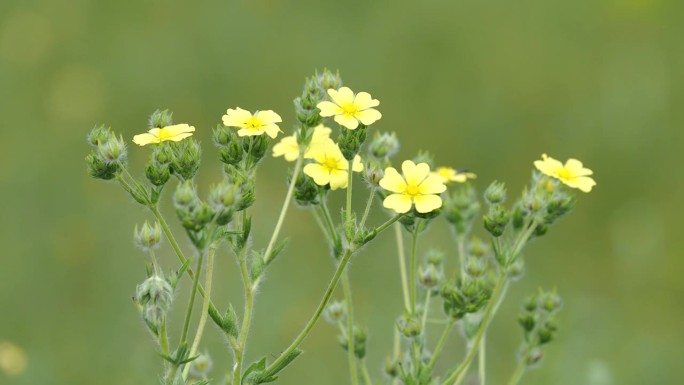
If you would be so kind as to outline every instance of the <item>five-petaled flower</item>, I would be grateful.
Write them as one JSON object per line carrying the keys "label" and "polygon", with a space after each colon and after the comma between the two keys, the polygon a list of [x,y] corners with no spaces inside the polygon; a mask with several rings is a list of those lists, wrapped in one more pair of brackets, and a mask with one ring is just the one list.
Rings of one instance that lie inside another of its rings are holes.
{"label": "five-petaled flower", "polygon": [[276,123],[282,122],[281,117],[272,110],[258,111],[254,114],[238,107],[235,109],[228,109],[227,114],[222,117],[223,124],[228,127],[237,127],[241,129],[237,132],[239,136],[257,136],[265,133],[272,138],[276,137],[280,130]]}
{"label": "five-petaled flower", "polygon": [[338,90],[330,89],[327,91],[332,101],[326,101],[320,102],[317,106],[320,110],[320,116],[325,117],[334,116],[334,120],[339,124],[351,130],[357,129],[359,122],[367,126],[372,124],[382,117],[381,113],[373,108],[379,105],[379,101],[372,98],[370,94],[365,92],[360,92],[355,95],[353,91],[347,87],[343,87]]}
{"label": "five-petaled flower", "polygon": [[179,124],[158,128],[152,128],[146,133],[135,135],[132,141],[140,146],[144,146],[148,144],[156,144],[165,141],[173,141],[177,142],[191,136],[195,129],[194,127],[187,124]]}
{"label": "five-petaled flower", "polygon": [[[335,190],[341,188],[346,188],[348,185],[348,176],[349,162],[345,159],[338,146],[332,139],[327,138],[318,144],[310,147],[309,153],[314,162],[308,164],[303,168],[304,173],[312,178],[317,185],[324,186],[330,183],[330,189]],[[352,171],[360,173],[363,169],[363,165],[358,155],[353,159]]]}
{"label": "five-petaled flower", "polygon": [[381,187],[393,193],[389,195],[384,199],[383,204],[385,208],[391,209],[399,213],[406,213],[415,205],[416,211],[420,213],[427,213],[442,207],[442,198],[438,195],[446,190],[446,186],[440,177],[430,173],[430,169],[428,163],[422,163],[416,164],[409,160],[405,160],[402,165],[403,176],[399,174],[397,170],[391,167],[387,168],[384,176],[379,183]]}
{"label": "five-petaled flower", "polygon": [[[276,157],[283,156],[286,160],[291,162],[296,160],[299,155],[299,145],[295,135],[284,137],[278,143],[273,146],[273,156]],[[314,148],[325,140],[329,138],[332,130],[324,125],[320,124],[314,128],[310,144],[304,154],[304,158],[311,159],[311,148]]]}
{"label": "five-petaled flower", "polygon": [[443,183],[446,184],[450,182],[454,182],[463,183],[471,179],[477,179],[477,174],[473,173],[466,170],[457,170],[453,168],[449,167],[440,167],[430,174],[441,178]]}
{"label": "five-petaled flower", "polygon": [[542,160],[538,160],[534,162],[535,167],[542,173],[548,176],[555,178],[570,187],[579,189],[584,192],[590,192],[592,188],[597,183],[589,176],[593,174],[593,171],[584,167],[581,161],[572,158],[567,160],[565,164],[542,153]]}

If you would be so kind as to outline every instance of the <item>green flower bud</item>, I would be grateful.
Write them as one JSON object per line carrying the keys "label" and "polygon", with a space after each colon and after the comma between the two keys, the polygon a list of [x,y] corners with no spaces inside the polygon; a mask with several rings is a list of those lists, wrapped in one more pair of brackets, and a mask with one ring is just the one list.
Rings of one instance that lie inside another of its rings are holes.
{"label": "green flower bud", "polygon": [[526,215],[526,213],[523,209],[521,204],[516,204],[514,208],[513,207],[512,218],[512,225],[515,231],[516,230],[520,230],[523,226],[525,221]]}
{"label": "green flower bud", "polygon": [[360,151],[361,146],[366,139],[367,131],[366,127],[361,122],[356,130],[343,130],[341,135],[338,138],[338,145],[345,159],[352,160]]}
{"label": "green flower bud", "polygon": [[100,144],[105,142],[109,140],[113,135],[110,128],[104,126],[103,124],[99,126],[95,126],[89,133],[87,137],[87,141],[91,146],[96,147]]}
{"label": "green flower bud", "polygon": [[370,155],[376,159],[385,159],[389,158],[393,156],[398,152],[399,148],[399,142],[394,132],[390,133],[382,133],[376,132],[373,139],[370,143],[369,147],[369,151]]}
{"label": "green flower bud", "polygon": [[439,286],[441,280],[443,275],[442,268],[433,264],[428,264],[421,267],[419,273],[419,281],[425,288],[429,289],[433,289]]}
{"label": "green flower bud", "polygon": [[488,204],[499,204],[504,202],[506,198],[506,188],[505,183],[497,181],[493,181],[488,187],[485,191],[484,197]]}
{"label": "green flower bud", "polygon": [[173,125],[172,114],[169,110],[160,110],[158,109],[152,113],[149,119],[148,123],[150,128],[162,128]]}
{"label": "green flower bud", "polygon": [[172,154],[172,166],[173,172],[179,175],[184,180],[192,179],[198,171],[200,165],[201,149],[198,143],[193,138],[189,138],[178,142],[169,143]]}
{"label": "green flower bud", "polygon": [[539,305],[539,299],[536,295],[533,295],[526,297],[523,303],[523,309],[529,312],[533,312],[537,310]]}
{"label": "green flower bud", "polygon": [[545,327],[546,326],[541,326],[537,331],[537,337],[539,345],[543,345],[548,343],[552,341],[555,337],[555,333],[551,330]]}
{"label": "green flower bud", "polygon": [[421,335],[422,331],[422,324],[421,320],[417,317],[412,316],[408,315],[404,315],[404,317],[400,318],[397,323],[398,330],[407,338],[415,338]]}
{"label": "green flower bud", "polygon": [[210,190],[209,197],[209,203],[216,214],[216,223],[222,226],[227,224],[232,220],[233,214],[233,204],[239,199],[239,192],[237,186],[231,185],[225,178],[223,182],[217,185],[213,185]]}
{"label": "green flower bud", "polygon": [[428,253],[426,257],[426,260],[428,264],[436,266],[442,266],[444,258],[444,254],[440,251],[432,249]]}
{"label": "green flower bud", "polygon": [[[353,328],[354,348],[354,352],[355,356],[359,359],[363,359],[366,355],[366,351],[367,333],[363,330],[355,326]],[[348,350],[348,344],[349,346],[348,337],[346,334],[339,336],[338,340],[343,349]]]}
{"label": "green flower bud", "polygon": [[504,232],[506,226],[509,220],[509,215],[503,206],[499,204],[490,205],[488,213],[484,217],[484,227],[492,236],[496,237],[500,237]]}
{"label": "green flower bud", "polygon": [[554,291],[552,292],[545,292],[541,294],[540,302],[543,309],[550,313],[552,313],[558,310],[562,307],[562,301],[560,296]]}
{"label": "green flower bud", "polygon": [[423,150],[421,150],[413,159],[414,163],[418,164],[421,163],[427,163],[430,167],[430,169],[434,169],[434,160],[433,156],[430,152]]}
{"label": "green flower bud", "polygon": [[471,241],[468,246],[468,254],[479,258],[483,257],[490,252],[490,248],[488,244],[484,242],[480,239],[476,237],[472,237]]}
{"label": "green flower bud", "polygon": [[140,247],[142,250],[147,251],[158,247],[161,240],[161,230],[160,226],[158,222],[154,222],[154,225],[150,225],[146,220],[140,229],[136,224],[134,231],[134,238],[136,245]]}
{"label": "green flower bud", "polygon": [[255,136],[250,139],[252,141],[251,150],[249,153],[250,161],[249,163],[252,168],[263,158],[267,151],[269,146],[269,138],[265,135],[261,135],[259,136]]}
{"label": "green flower bud", "polygon": [[97,152],[99,157],[103,160],[107,162],[114,162],[125,163],[127,154],[126,144],[121,136],[117,138],[113,133],[108,139],[102,142],[97,145]]}
{"label": "green flower bud", "polygon": [[108,162],[103,160],[94,150],[89,154],[85,158],[89,175],[97,179],[110,180],[114,178],[121,172],[122,168],[121,163],[117,162]]}
{"label": "green flower bud", "polygon": [[533,366],[537,364],[542,360],[543,356],[543,351],[537,348],[532,350],[533,351],[529,353],[527,360],[527,365],[529,366]]}
{"label": "green flower bud", "polygon": [[527,333],[531,332],[535,328],[537,320],[537,314],[530,312],[523,312],[518,314],[518,322],[525,332]]}
{"label": "green flower bud", "polygon": [[296,202],[301,206],[314,206],[320,204],[319,197],[319,186],[315,184],[312,178],[308,176],[303,173],[300,173],[297,178],[294,193],[294,197]]}
{"label": "green flower bud", "polygon": [[174,202],[177,208],[182,207],[189,206],[196,203],[199,199],[197,195],[195,187],[193,182],[188,180],[184,182],[179,183],[174,194]]}
{"label": "green flower bud", "polygon": [[546,208],[547,212],[544,218],[545,224],[551,224],[561,217],[568,213],[574,208],[576,201],[575,197],[570,195],[562,194],[558,194],[551,199]]}
{"label": "green flower bud", "polygon": [[170,165],[160,163],[152,159],[146,166],[145,170],[145,174],[147,178],[153,185],[158,186],[162,186],[166,184],[170,178],[171,174]]}
{"label": "green flower bud", "polygon": [[379,182],[384,176],[384,171],[379,162],[374,160],[370,160],[367,164],[363,171],[365,181],[371,186],[379,187]]}
{"label": "green flower bud", "polygon": [[390,357],[386,357],[384,370],[385,368],[385,373],[391,378],[396,378],[399,374],[399,361],[391,358]]}
{"label": "green flower bud", "polygon": [[444,309],[445,313],[454,319],[460,319],[469,313],[475,313],[482,309],[486,304],[491,294],[491,290],[483,280],[467,279],[457,286],[453,285],[446,285],[442,287],[440,294],[444,301]]}
{"label": "green flower bud", "polygon": [[337,324],[345,319],[346,315],[346,309],[343,302],[338,301],[333,301],[325,308],[324,315],[325,319],[332,324]]}
{"label": "green flower bud", "polygon": [[483,277],[487,270],[487,263],[484,259],[471,256],[467,258],[466,263],[464,269],[469,276],[473,278],[478,278]]}
{"label": "green flower bud", "polygon": [[322,90],[335,89],[339,89],[343,84],[342,80],[338,72],[333,73],[325,68],[321,74],[316,74],[316,80]]}
{"label": "green flower bud", "polygon": [[516,280],[523,276],[524,270],[524,260],[521,258],[517,258],[514,262],[509,265],[507,271],[507,275],[509,279]]}
{"label": "green flower bud", "polygon": [[473,224],[479,212],[480,208],[475,191],[472,187],[466,184],[446,196],[443,203],[442,211],[444,212],[445,218],[452,226],[457,236],[464,236],[470,232]]}
{"label": "green flower bud", "polygon": [[136,291],[136,302],[141,306],[143,318],[152,325],[159,326],[163,317],[165,316],[169,309],[173,298],[173,290],[170,284],[164,278],[154,275],[145,280],[142,284],[138,285]]}

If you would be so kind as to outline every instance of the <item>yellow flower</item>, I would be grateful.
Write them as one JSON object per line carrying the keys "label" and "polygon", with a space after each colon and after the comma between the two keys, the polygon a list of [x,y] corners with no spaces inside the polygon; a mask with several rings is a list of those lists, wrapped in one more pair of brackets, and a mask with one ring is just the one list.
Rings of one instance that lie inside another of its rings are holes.
{"label": "yellow flower", "polygon": [[[349,162],[345,159],[338,146],[332,139],[327,138],[318,144],[310,147],[309,153],[314,162],[306,165],[303,170],[305,174],[313,178],[315,183],[322,186],[329,184],[331,189],[346,188],[348,184],[348,170]],[[358,154],[354,159],[351,171],[360,172],[364,169]]]}
{"label": "yellow flower", "polygon": [[320,115],[324,117],[334,116],[334,120],[339,124],[349,129],[353,130],[357,128],[360,122],[367,126],[372,124],[382,117],[381,113],[373,108],[379,105],[379,101],[372,98],[370,94],[365,92],[360,92],[355,95],[353,91],[347,87],[343,87],[338,90],[329,89],[328,93],[332,100],[320,102],[317,106],[321,111]]}
{"label": "yellow flower", "polygon": [[235,109],[228,109],[227,114],[222,117],[223,124],[228,127],[237,127],[242,128],[237,132],[239,136],[257,136],[266,133],[270,138],[275,138],[281,129],[275,124],[282,122],[281,116],[271,110],[257,111],[254,115],[249,112],[238,107]]}
{"label": "yellow flower", "polygon": [[477,174],[463,170],[457,170],[453,168],[449,167],[440,167],[430,174],[437,176],[441,178],[443,183],[446,184],[450,182],[454,182],[463,183],[468,180],[477,178]]}
{"label": "yellow flower", "polygon": [[194,127],[187,124],[176,124],[178,125],[167,126],[163,128],[154,128],[143,134],[135,135],[133,139],[133,142],[141,146],[149,144],[156,144],[165,141],[173,141],[177,142],[191,136],[195,129]]}
{"label": "yellow flower", "polygon": [[538,160],[534,162],[535,167],[542,173],[546,175],[557,179],[570,187],[579,189],[584,192],[590,192],[592,188],[597,183],[589,176],[593,174],[592,170],[583,167],[582,162],[572,158],[567,160],[565,164],[542,153],[542,160]]}
{"label": "yellow flower", "polygon": [[385,170],[385,174],[379,183],[384,189],[394,193],[386,197],[383,202],[384,207],[395,211],[398,213],[405,213],[409,211],[413,204],[419,213],[427,213],[442,207],[442,200],[439,194],[445,191],[446,187],[440,176],[430,173],[430,169],[428,163],[420,163],[416,165],[413,161],[408,160],[403,162],[402,167],[403,176],[398,173],[396,169],[390,167]]}
{"label": "yellow flower", "polygon": [[[283,138],[278,143],[273,146],[273,156],[276,157],[283,156],[288,161],[293,161],[297,159],[299,155],[299,146],[295,135],[291,135]],[[311,141],[307,150],[304,155],[305,158],[311,158],[310,149],[318,145],[326,139],[328,139],[332,130],[324,125],[320,124],[315,127],[312,136]]]}
{"label": "yellow flower", "polygon": [[26,354],[22,348],[8,341],[0,341],[0,374],[4,373],[10,376],[15,376],[20,374],[25,371],[28,363]]}

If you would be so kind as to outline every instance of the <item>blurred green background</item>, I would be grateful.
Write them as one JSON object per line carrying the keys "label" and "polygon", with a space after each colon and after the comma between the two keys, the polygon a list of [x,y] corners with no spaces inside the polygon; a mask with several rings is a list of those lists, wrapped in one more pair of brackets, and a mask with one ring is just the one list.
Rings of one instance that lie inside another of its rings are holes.
{"label": "blurred green background", "polygon": [[[357,1],[153,1],[36,0],[0,2],[0,245],[0,340],[19,346],[28,356],[27,370],[13,377],[0,372],[0,384],[154,384],[160,361],[129,299],[144,276],[145,255],[133,248],[132,226],[150,218],[115,185],[90,179],[85,172],[86,133],[94,124],[107,123],[128,138],[145,130],[147,115],[159,107],[172,109],[176,121],[195,125],[206,154],[198,181],[204,186],[219,179],[219,166],[209,133],[228,107],[275,110],[283,116],[286,133],[294,120],[292,100],[300,92],[303,79],[318,68],[339,68],[347,85],[378,97],[383,118],[376,127],[397,132],[402,142],[401,158],[429,148],[439,164],[469,167],[478,173],[480,189],[496,178],[507,182],[513,195],[527,182],[533,162],[543,151],[561,159],[577,157],[594,170],[598,185],[592,193],[580,196],[577,209],[528,250],[526,279],[514,286],[488,337],[490,384],[500,384],[510,375],[521,336],[514,317],[523,296],[539,287],[557,287],[565,300],[559,339],[549,347],[542,367],[527,374],[524,384],[672,384],[682,379],[683,250],[684,136],[684,4],[681,0]],[[279,353],[310,316],[334,268],[308,212],[293,209],[284,232],[294,240],[260,289],[248,358]],[[370,365],[376,377],[391,343],[393,322],[401,310],[400,288],[391,233],[386,235],[354,260],[351,269],[358,320],[370,329]],[[345,354],[336,344],[334,327],[321,322],[303,346],[307,353],[282,375],[281,384],[348,383]],[[269,158],[261,168],[255,209],[256,245],[265,245],[285,192],[285,161]],[[224,308],[230,299],[241,309],[241,293],[233,258],[225,249],[218,259],[216,302]],[[212,326],[204,336],[219,378],[231,364],[219,334]],[[455,251],[442,219],[422,244],[438,244],[455,259]],[[150,149],[130,146],[131,172],[140,176]],[[463,352],[458,334],[450,340],[449,355],[455,361]],[[170,248],[160,251],[168,269],[177,265]],[[377,209],[372,221],[384,219]]]}

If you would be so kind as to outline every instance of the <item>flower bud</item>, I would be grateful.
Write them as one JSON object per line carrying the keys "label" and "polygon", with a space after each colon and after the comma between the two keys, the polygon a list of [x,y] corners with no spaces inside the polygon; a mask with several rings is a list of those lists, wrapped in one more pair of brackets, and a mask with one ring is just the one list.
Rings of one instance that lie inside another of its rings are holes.
{"label": "flower bud", "polygon": [[362,124],[359,124],[358,128],[354,130],[343,130],[341,135],[338,138],[338,145],[344,157],[348,160],[352,160],[360,151],[361,146],[366,139],[367,131],[366,127]]}
{"label": "flower bud", "polygon": [[161,229],[159,223],[155,221],[153,226],[146,221],[145,221],[140,229],[139,229],[137,225],[135,226],[134,235],[135,244],[145,251],[148,251],[152,249],[157,248],[161,240]]}
{"label": "flower bud", "polygon": [[198,171],[200,165],[201,149],[198,143],[191,138],[177,142],[170,143],[170,147],[172,152],[172,166],[174,173],[178,174],[184,180],[192,179]]}
{"label": "flower bud", "polygon": [[555,337],[555,332],[544,325],[542,325],[537,331],[537,338],[539,345],[543,345],[548,343],[552,341]]}
{"label": "flower bud", "polygon": [[303,173],[299,173],[298,177],[296,182],[294,194],[295,200],[300,206],[314,206],[320,204],[319,197],[319,187],[315,183],[312,178],[308,176]]}
{"label": "flower bud", "polygon": [[367,164],[363,171],[366,182],[371,186],[379,186],[379,181],[384,177],[384,171],[381,165],[375,160],[371,159]]}
{"label": "flower bud", "polygon": [[251,137],[252,142],[251,149],[249,153],[250,161],[250,166],[253,167],[260,161],[268,150],[269,142],[269,138],[265,135],[258,136]]}
{"label": "flower bud", "polygon": [[421,150],[413,159],[414,163],[417,164],[422,163],[426,163],[430,166],[430,170],[434,168],[434,160],[433,156],[430,152],[423,150]]}
{"label": "flower bud", "polygon": [[339,89],[343,84],[342,80],[338,72],[333,73],[325,68],[321,74],[316,74],[316,80],[319,85],[323,90],[334,89]]}
{"label": "flower bud", "polygon": [[469,256],[466,261],[464,269],[469,276],[473,278],[478,278],[483,277],[487,270],[487,263],[485,259]]}
{"label": "flower bud", "polygon": [[199,199],[196,192],[195,187],[192,181],[184,181],[186,182],[179,183],[175,191],[174,196],[174,202],[177,208],[180,207],[189,206],[195,203]]}
{"label": "flower bud", "polygon": [[173,299],[173,290],[170,284],[164,278],[154,275],[147,279],[141,284],[137,286],[136,293],[136,301],[142,308],[142,314],[144,319],[148,322],[156,326],[160,325],[162,319],[167,313]]}
{"label": "flower bud", "polygon": [[127,151],[125,143],[122,136],[117,138],[114,134],[111,134],[109,139],[108,139],[103,142],[99,143],[97,147],[98,155],[100,158],[107,162],[118,162],[123,163],[126,161]]}
{"label": "flower bud", "polygon": [[394,132],[390,133],[382,133],[376,132],[369,146],[369,151],[370,155],[376,159],[380,160],[389,158],[393,156],[398,152],[399,148],[399,143]]}
{"label": "flower bud", "polygon": [[162,128],[173,125],[172,114],[173,113],[166,109],[164,110],[160,110],[158,109],[152,113],[148,121],[149,127],[152,128]]}
{"label": "flower bud", "polygon": [[442,276],[442,272],[441,268],[433,264],[428,264],[420,268],[418,280],[426,289],[433,289],[439,286]]}
{"label": "flower bud", "polygon": [[493,181],[488,187],[485,191],[484,196],[487,203],[492,204],[499,204],[504,202],[506,198],[506,188],[505,183],[497,181]]}
{"label": "flower bud", "polygon": [[324,312],[324,316],[328,322],[332,324],[336,324],[339,322],[343,321],[346,315],[346,309],[343,302],[338,301],[333,301],[326,307]]}
{"label": "flower bud", "polygon": [[484,217],[484,227],[491,235],[495,237],[499,237],[503,234],[509,219],[509,215],[503,206],[499,204],[490,205],[488,213]]}
{"label": "flower bud", "polygon": [[386,356],[384,369],[386,374],[391,378],[396,378],[399,374],[399,361]]}
{"label": "flower bud", "polygon": [[412,316],[408,315],[404,315],[403,317],[398,320],[397,325],[399,331],[407,338],[414,338],[420,336],[422,332],[422,324],[421,320],[417,317]]}
{"label": "flower bud", "polygon": [[87,137],[87,141],[91,146],[96,147],[100,144],[105,142],[109,140],[113,135],[110,128],[104,126],[103,124],[99,126],[95,126],[89,133]]}
{"label": "flower bud", "polygon": [[529,366],[533,366],[537,364],[542,360],[543,356],[543,351],[537,348],[532,350],[533,351],[529,353],[527,360],[527,365]]}
{"label": "flower bud", "polygon": [[463,236],[469,233],[480,209],[474,189],[468,185],[463,185],[461,188],[457,189],[445,197],[442,211],[444,212],[445,218],[452,226],[457,236]]}
{"label": "flower bud", "polygon": [[536,295],[533,295],[526,297],[523,303],[523,309],[529,312],[533,312],[537,310],[539,305],[539,299]]}
{"label": "flower bud", "polygon": [[535,328],[537,320],[537,315],[532,312],[522,312],[518,314],[518,322],[525,332],[527,333],[531,332]]}
{"label": "flower bud", "polygon": [[97,179],[110,180],[114,178],[121,172],[122,168],[121,163],[115,162],[108,162],[104,160],[94,151],[89,154],[85,158],[89,175]]}
{"label": "flower bud", "polygon": [[516,280],[523,276],[524,270],[524,262],[523,258],[516,258],[516,260],[508,266],[507,273],[507,277],[508,275],[509,279]]}
{"label": "flower bud", "polygon": [[[366,332],[360,328],[353,326],[354,350],[355,356],[359,359],[363,359],[366,354],[366,342],[368,337]],[[348,337],[345,332],[345,334],[339,336],[338,341],[343,348],[343,349],[348,350],[349,343],[348,341]]]}
{"label": "flower bud", "polygon": [[541,295],[540,302],[543,309],[550,313],[554,312],[558,310],[562,307],[562,301],[559,295],[554,291],[552,292],[545,292]]}
{"label": "flower bud", "polygon": [[481,258],[488,254],[490,251],[490,246],[477,237],[472,237],[471,241],[468,246],[468,253],[476,257]]}
{"label": "flower bud", "polygon": [[428,253],[426,257],[426,260],[428,264],[436,266],[441,266],[443,263],[444,258],[444,254],[440,251],[432,249]]}
{"label": "flower bud", "polygon": [[158,186],[162,186],[166,184],[170,178],[171,174],[169,165],[160,163],[152,159],[146,166],[145,170],[145,174],[147,178],[153,185]]}

